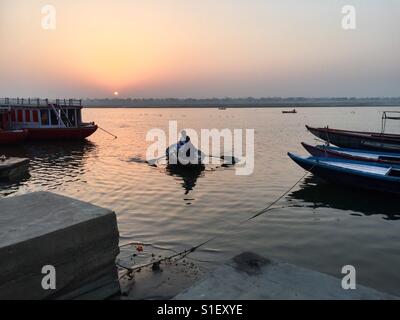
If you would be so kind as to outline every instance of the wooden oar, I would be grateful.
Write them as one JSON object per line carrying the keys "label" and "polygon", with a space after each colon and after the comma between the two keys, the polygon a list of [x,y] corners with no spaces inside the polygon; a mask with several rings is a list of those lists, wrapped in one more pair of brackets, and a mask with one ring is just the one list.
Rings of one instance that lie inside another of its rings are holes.
{"label": "wooden oar", "polygon": [[165,155],[161,157],[159,157],[159,158],[146,161],[149,165],[154,166],[156,163],[157,162],[162,159],[166,157],[166,155]]}
{"label": "wooden oar", "polygon": [[[233,165],[239,162],[238,159],[233,156],[228,156],[222,155],[224,156],[218,156],[206,155],[207,157],[219,159],[227,162],[232,164]],[[228,159],[232,161],[227,161]]]}
{"label": "wooden oar", "polygon": [[[228,163],[234,165],[239,162],[238,159],[233,156],[225,156],[227,155],[216,157],[218,156],[206,155],[205,156],[213,158],[216,158]],[[159,157],[159,158],[146,161],[149,165],[153,166],[160,160],[167,157],[167,155],[163,155],[165,156]]]}

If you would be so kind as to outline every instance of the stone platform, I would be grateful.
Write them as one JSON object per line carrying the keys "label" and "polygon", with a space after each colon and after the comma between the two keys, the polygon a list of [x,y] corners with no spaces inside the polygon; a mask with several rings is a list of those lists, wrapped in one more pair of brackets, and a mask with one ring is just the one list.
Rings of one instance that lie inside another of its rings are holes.
{"label": "stone platform", "polygon": [[286,263],[269,260],[248,251],[235,257],[220,267],[213,273],[178,295],[173,299],[178,300],[287,300],[366,300],[400,299],[400,298],[359,285],[357,285],[355,290],[344,290],[341,285],[341,279]]}
{"label": "stone platform", "polygon": [[[98,207],[91,204],[47,192],[38,192],[0,200],[0,299],[105,299],[120,293],[120,289],[115,261],[119,251],[119,235],[115,213],[109,210]],[[46,274],[42,274],[42,268],[47,265],[54,266],[56,271],[56,290],[45,290],[42,286],[42,281]]]}

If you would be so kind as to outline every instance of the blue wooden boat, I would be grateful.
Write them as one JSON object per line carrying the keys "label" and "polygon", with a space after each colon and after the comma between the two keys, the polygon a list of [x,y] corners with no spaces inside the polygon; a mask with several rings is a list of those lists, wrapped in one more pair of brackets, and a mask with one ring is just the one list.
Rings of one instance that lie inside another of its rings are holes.
{"label": "blue wooden boat", "polygon": [[289,157],[300,166],[320,178],[331,183],[357,188],[365,189],[387,193],[400,194],[400,166],[385,164],[360,161],[354,161],[342,159],[322,157],[304,157],[296,155],[292,153],[288,153]]}
{"label": "blue wooden boat", "polygon": [[400,165],[400,153],[393,153],[363,150],[355,149],[341,148],[332,146],[324,145],[312,146],[303,142],[302,145],[312,156],[319,157],[339,158],[344,159],[369,162],[389,164],[395,164]]}

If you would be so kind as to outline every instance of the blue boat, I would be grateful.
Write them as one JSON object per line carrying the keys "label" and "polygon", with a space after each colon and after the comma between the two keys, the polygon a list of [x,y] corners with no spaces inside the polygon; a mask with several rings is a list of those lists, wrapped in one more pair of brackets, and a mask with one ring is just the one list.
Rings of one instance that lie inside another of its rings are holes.
{"label": "blue boat", "polygon": [[288,156],[301,167],[318,177],[328,182],[340,185],[357,188],[365,189],[387,193],[400,194],[400,166],[387,164],[348,160],[344,159],[321,157],[303,157],[288,152]]}
{"label": "blue boat", "polygon": [[303,142],[302,143],[303,147],[313,156],[318,157],[340,158],[344,159],[361,161],[370,162],[400,165],[400,153],[392,153],[373,151],[343,148],[324,145],[312,146]]}

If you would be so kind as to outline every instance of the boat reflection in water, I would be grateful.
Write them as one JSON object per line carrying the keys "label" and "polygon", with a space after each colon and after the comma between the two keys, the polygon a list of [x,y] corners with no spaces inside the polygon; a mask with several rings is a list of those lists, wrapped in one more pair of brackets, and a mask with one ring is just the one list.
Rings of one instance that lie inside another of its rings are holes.
{"label": "boat reflection in water", "polygon": [[45,142],[37,142],[26,145],[4,147],[1,152],[13,157],[30,158],[29,177],[25,178],[18,182],[2,184],[0,186],[0,196],[4,196],[12,194],[18,191],[22,185],[29,185],[29,191],[36,191],[36,186],[40,189],[56,189],[61,186],[82,181],[87,170],[87,162],[89,158],[95,156],[97,145],[91,142],[86,140],[82,141]]}
{"label": "boat reflection in water", "polygon": [[177,178],[177,180],[180,180],[182,186],[185,191],[185,195],[189,194],[195,187],[198,179],[199,178],[204,176],[205,169],[204,165],[189,166],[175,165],[170,165],[170,164],[166,166],[166,172],[170,175]]}
{"label": "boat reflection in water", "polygon": [[400,211],[398,207],[398,202],[397,198],[383,193],[353,189],[353,188],[338,187],[334,185],[326,183],[315,177],[307,177],[304,181],[299,190],[293,192],[288,195],[288,200],[299,200],[305,204],[301,207],[307,207],[315,209],[320,208],[329,208],[347,211],[353,211],[353,215],[361,214],[366,216],[375,215],[383,215],[385,220],[400,220]]}

